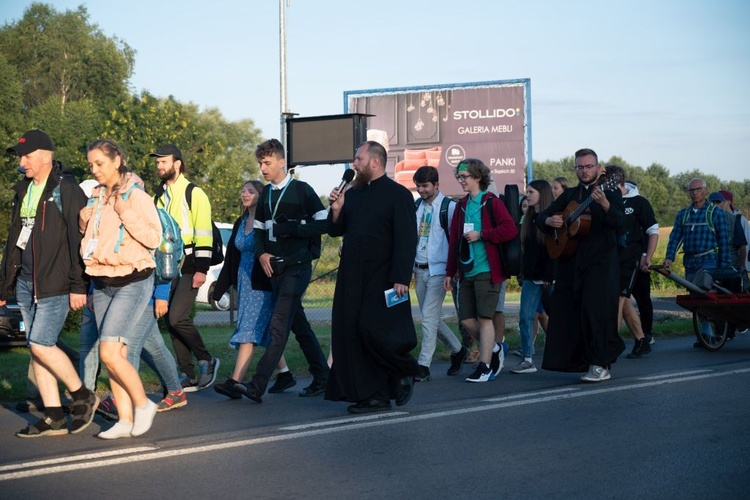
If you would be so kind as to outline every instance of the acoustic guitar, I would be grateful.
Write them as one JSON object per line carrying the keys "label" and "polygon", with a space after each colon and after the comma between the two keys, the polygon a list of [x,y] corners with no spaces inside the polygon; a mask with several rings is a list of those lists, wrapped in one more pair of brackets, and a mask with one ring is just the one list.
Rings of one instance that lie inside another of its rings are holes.
{"label": "acoustic guitar", "polygon": [[[579,240],[586,236],[590,230],[591,216],[588,208],[594,200],[591,194],[580,204],[574,201],[569,202],[564,211],[557,214],[563,216],[563,226],[559,228],[554,228],[551,234],[545,235],[545,246],[551,259],[568,259],[574,255]],[[624,180],[619,176],[601,176],[599,187],[604,191],[609,191],[618,187]]]}

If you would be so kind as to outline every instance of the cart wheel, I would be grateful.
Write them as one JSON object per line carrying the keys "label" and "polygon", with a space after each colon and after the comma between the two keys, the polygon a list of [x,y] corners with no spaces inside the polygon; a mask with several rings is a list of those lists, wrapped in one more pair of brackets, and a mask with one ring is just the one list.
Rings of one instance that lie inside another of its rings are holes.
{"label": "cart wheel", "polygon": [[728,333],[732,327],[730,323],[723,321],[709,321],[713,331],[713,336],[705,335],[701,333],[701,325],[699,320],[699,316],[697,312],[693,312],[693,322],[694,332],[698,340],[707,351],[717,351],[722,348],[726,341]]}

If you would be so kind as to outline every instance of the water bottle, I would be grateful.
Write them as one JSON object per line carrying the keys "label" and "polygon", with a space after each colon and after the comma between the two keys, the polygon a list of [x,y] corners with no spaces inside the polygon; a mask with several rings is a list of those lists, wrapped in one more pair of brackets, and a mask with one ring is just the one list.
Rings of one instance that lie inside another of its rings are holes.
{"label": "water bottle", "polygon": [[171,232],[166,232],[159,248],[161,264],[161,277],[165,279],[173,279],[176,273],[176,268],[173,257],[174,249],[174,244],[171,240]]}

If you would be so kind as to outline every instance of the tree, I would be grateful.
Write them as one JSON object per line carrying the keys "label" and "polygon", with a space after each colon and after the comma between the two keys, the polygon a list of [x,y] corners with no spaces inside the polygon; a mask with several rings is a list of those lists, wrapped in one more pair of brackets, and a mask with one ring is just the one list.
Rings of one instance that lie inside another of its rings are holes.
{"label": "tree", "polygon": [[23,18],[18,22],[4,26],[0,31],[0,51],[17,70],[23,85],[23,109],[27,111],[46,102],[53,97],[57,97],[62,114],[69,102],[87,98],[99,103],[114,103],[123,98],[128,92],[127,82],[133,72],[135,51],[117,38],[105,36],[96,24],[90,24],[86,8],[80,5],[77,10],[60,13],[51,6],[34,2],[25,12]]}

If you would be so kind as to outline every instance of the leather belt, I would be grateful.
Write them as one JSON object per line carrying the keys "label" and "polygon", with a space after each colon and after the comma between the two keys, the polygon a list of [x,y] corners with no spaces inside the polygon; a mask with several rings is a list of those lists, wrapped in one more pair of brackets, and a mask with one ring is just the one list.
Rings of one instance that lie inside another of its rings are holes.
{"label": "leather belt", "polygon": [[416,263],[415,261],[414,267],[418,269],[427,269],[429,268],[429,264],[427,263],[421,264],[423,263]]}

